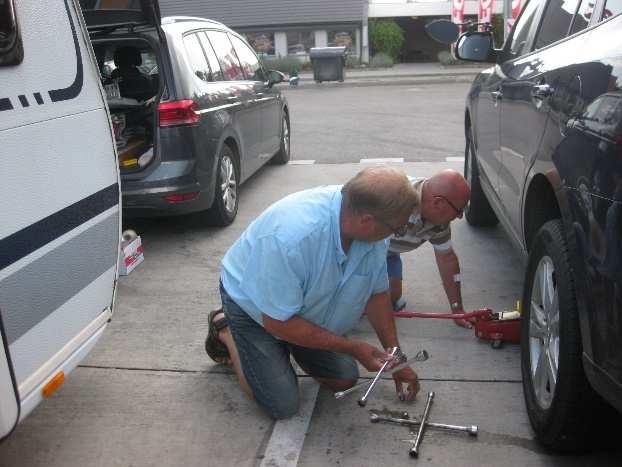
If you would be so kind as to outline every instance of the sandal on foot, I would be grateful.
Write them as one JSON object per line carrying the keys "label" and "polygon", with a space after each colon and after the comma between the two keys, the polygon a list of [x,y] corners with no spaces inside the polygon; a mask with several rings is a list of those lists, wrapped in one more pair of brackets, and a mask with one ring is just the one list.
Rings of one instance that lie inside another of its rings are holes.
{"label": "sandal on foot", "polygon": [[222,360],[230,358],[230,357],[227,347],[222,343],[218,337],[218,332],[228,326],[226,317],[223,316],[220,320],[214,321],[215,316],[223,313],[223,308],[214,310],[209,313],[208,322],[208,334],[205,343],[205,350],[209,357],[217,363],[221,363]]}

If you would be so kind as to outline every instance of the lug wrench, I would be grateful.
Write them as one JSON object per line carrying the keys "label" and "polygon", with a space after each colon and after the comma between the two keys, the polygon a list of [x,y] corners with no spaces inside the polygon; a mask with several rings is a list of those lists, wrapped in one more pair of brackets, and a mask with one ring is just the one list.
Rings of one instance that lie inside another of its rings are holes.
{"label": "lug wrench", "polygon": [[[427,360],[430,356],[426,350],[421,350],[414,357],[411,362],[407,361],[396,366],[388,371],[388,374],[393,374],[397,372],[410,365],[412,361],[422,362]],[[340,399],[349,394],[356,391],[360,390],[363,386],[367,386],[369,384],[368,381],[363,381],[348,389],[343,391],[334,392],[334,396],[336,399]]]}
{"label": "lug wrench", "polygon": [[395,358],[403,356],[399,347],[393,347],[389,354],[390,358],[384,363],[373,379],[365,393],[362,398],[358,400],[359,406],[364,407],[366,406],[367,400],[372,391],[380,378],[381,375],[385,370],[390,363],[392,363]]}
{"label": "lug wrench", "polygon": [[[374,413],[370,414],[370,422],[373,423],[386,422],[415,427],[420,426],[421,422],[414,419],[397,418],[385,416]],[[451,431],[465,432],[472,436],[477,436],[478,432],[478,425],[462,426],[430,422],[426,422],[426,426],[433,428],[441,429]]]}
{"label": "lug wrench", "polygon": [[418,450],[423,437],[423,433],[425,428],[428,423],[428,418],[430,409],[434,396],[434,392],[429,392],[424,411],[419,427],[417,434],[414,440],[414,446],[410,449],[409,453],[411,457],[417,458],[419,453]]}

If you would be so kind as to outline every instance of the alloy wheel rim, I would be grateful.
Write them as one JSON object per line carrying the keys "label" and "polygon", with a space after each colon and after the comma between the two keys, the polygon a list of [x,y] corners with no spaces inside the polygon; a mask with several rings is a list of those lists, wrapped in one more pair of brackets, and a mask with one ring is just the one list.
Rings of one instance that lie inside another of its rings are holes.
{"label": "alloy wheel rim", "polygon": [[544,409],[548,409],[551,405],[557,383],[559,363],[559,339],[560,335],[559,322],[560,317],[558,291],[555,276],[555,267],[550,257],[544,255],[539,262],[534,278],[531,294],[529,329],[529,350],[531,381],[537,403]]}
{"label": "alloy wheel rim", "polygon": [[237,182],[235,174],[235,170],[233,162],[229,156],[223,156],[221,163],[221,171],[220,175],[221,185],[221,193],[224,207],[229,214],[233,213],[236,207],[237,195]]}
{"label": "alloy wheel rim", "polygon": [[290,149],[289,128],[288,124],[286,119],[284,117],[283,122],[283,146],[286,154],[289,154]]}

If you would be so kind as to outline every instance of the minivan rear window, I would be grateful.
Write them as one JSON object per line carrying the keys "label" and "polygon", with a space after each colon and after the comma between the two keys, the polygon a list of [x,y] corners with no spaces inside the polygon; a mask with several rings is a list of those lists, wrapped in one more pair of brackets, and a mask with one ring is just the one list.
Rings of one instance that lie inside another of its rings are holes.
{"label": "minivan rear window", "polygon": [[225,80],[234,81],[244,80],[245,78],[238,59],[232,44],[227,36],[225,32],[213,31],[206,31],[206,32],[220,63]]}
{"label": "minivan rear window", "polygon": [[0,0],[0,66],[10,66],[20,64],[23,60],[23,47],[13,3],[13,0]]}

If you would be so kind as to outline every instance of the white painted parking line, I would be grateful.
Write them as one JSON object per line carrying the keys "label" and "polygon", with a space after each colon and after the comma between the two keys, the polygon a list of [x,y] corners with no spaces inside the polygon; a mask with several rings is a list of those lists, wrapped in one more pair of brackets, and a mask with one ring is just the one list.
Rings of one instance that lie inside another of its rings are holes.
{"label": "white painted parking line", "polygon": [[446,162],[464,162],[464,157],[447,157],[445,158]]}
{"label": "white painted parking line", "polygon": [[378,158],[360,159],[360,163],[363,164],[372,164],[393,163],[403,163],[405,158],[401,157],[396,157],[394,158]]}
{"label": "white painted parking line", "polygon": [[299,378],[299,382],[301,405],[298,414],[289,419],[277,421],[275,425],[262,460],[260,467],[296,467],[304,442],[309,424],[315,405],[319,388],[319,384],[310,378]]}
{"label": "white painted parking line", "polygon": [[292,165],[310,165],[315,164],[316,161],[314,160],[292,160],[287,164]]}

